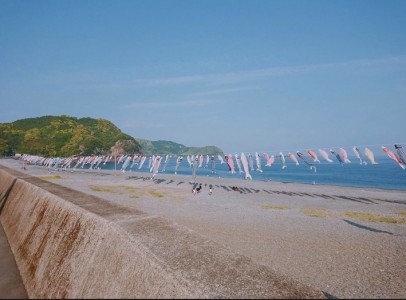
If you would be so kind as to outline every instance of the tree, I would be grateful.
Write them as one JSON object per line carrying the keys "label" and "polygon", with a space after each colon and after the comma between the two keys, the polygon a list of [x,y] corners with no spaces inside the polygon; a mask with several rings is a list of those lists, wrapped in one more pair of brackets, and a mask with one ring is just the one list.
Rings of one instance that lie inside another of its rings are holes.
{"label": "tree", "polygon": [[7,150],[8,152],[9,146],[6,140],[2,139],[0,139],[0,156],[6,155]]}
{"label": "tree", "polygon": [[125,154],[124,146],[123,142],[119,140],[119,142],[118,140],[112,148],[111,146],[111,155],[115,157],[118,157]]}
{"label": "tree", "polygon": [[23,152],[40,155],[44,155],[43,150],[43,144],[41,137],[41,132],[38,128],[34,128],[29,130],[25,133],[23,142],[22,147]]}

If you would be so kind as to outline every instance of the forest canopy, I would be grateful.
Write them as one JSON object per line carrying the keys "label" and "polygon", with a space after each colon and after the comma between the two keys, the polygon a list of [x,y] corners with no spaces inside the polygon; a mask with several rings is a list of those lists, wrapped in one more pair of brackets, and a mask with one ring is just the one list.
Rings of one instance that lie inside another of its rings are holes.
{"label": "forest canopy", "polygon": [[25,153],[47,157],[66,157],[74,155],[102,155],[110,154],[114,145],[118,142],[125,147],[125,153],[141,153],[141,146],[134,138],[124,133],[111,122],[105,119],[79,118],[63,115],[61,116],[47,116],[32,118],[21,119],[11,123],[0,123],[0,155],[11,155],[15,153]]}
{"label": "forest canopy", "polygon": [[144,139],[136,139],[129,135],[124,133],[110,121],[101,118],[97,119],[88,117],[84,118],[78,118],[64,115],[60,116],[47,116],[22,119],[9,123],[0,123],[0,156],[11,156],[16,153],[36,155],[46,157],[67,157],[75,155],[112,155],[135,154],[139,153],[148,155],[153,154],[165,155],[166,154],[184,155],[193,154],[198,155],[223,154],[222,150],[216,146],[194,147],[189,147],[170,141],[152,141]]}

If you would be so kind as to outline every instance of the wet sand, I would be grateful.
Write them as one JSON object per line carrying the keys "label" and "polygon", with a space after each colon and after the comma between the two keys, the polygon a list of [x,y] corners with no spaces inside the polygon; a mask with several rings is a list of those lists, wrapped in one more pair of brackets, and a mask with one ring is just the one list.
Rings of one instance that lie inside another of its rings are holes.
{"label": "wet sand", "polygon": [[[332,297],[345,298],[406,298],[406,217],[400,213],[406,213],[406,191],[273,182],[251,181],[236,179],[197,177],[194,183],[202,183],[202,191],[194,196],[192,190],[191,176],[159,173],[153,181],[150,173],[99,171],[80,169],[73,171],[50,171],[45,167],[28,165],[24,171],[20,161],[1,159],[0,164],[82,192],[98,196],[108,201],[135,208],[151,215],[162,217],[198,233],[226,247],[232,252],[244,255],[273,270],[326,293]],[[377,222],[361,220],[353,213],[367,213],[404,223]],[[213,186],[213,194],[209,195],[209,185]],[[232,190],[232,186],[240,187],[238,191]]]}

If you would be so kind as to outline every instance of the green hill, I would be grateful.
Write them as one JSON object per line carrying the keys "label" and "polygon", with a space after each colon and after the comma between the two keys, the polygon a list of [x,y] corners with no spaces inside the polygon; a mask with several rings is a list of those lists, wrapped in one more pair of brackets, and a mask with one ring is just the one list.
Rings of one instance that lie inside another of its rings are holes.
{"label": "green hill", "polygon": [[128,153],[160,154],[158,155],[173,154],[185,155],[192,154],[223,154],[222,150],[215,146],[197,147],[189,147],[170,141],[151,141],[143,139],[136,139],[124,133],[111,122],[105,119],[83,118],[79,118],[63,115],[61,116],[45,116],[34,118],[21,119],[10,123],[0,123],[0,155],[11,155],[14,153],[24,153],[49,157],[66,157],[74,155],[104,155],[111,154],[113,150],[116,155]]}
{"label": "green hill", "polygon": [[188,155],[194,155],[192,154],[198,155],[202,154],[205,155],[210,154],[208,155],[215,154],[223,154],[223,151],[219,148],[215,146],[197,147],[189,147],[170,141],[165,141],[161,140],[157,141],[153,141],[142,139],[136,139],[141,145],[143,153],[148,154],[156,154],[163,155],[167,154]]}
{"label": "green hill", "polygon": [[65,157],[79,154],[83,155],[98,154],[106,154],[111,153],[112,147],[120,148],[127,153],[139,153],[141,149],[140,144],[132,137],[124,133],[109,121],[104,119],[82,118],[77,118],[63,115],[61,116],[46,116],[34,118],[21,119],[11,123],[0,123],[0,155],[10,155],[13,153],[25,153],[50,157],[60,156]]}

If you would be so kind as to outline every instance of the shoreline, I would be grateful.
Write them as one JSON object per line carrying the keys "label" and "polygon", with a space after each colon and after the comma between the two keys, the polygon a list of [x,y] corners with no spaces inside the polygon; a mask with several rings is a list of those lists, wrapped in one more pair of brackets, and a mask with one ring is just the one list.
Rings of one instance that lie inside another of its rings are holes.
{"label": "shoreline", "polygon": [[[400,212],[406,212],[406,191],[329,185],[315,185],[300,183],[219,178],[197,176],[195,181],[203,184],[202,191],[196,195],[192,194],[191,176],[158,173],[155,180],[145,179],[152,176],[146,172],[118,172],[114,175],[114,170],[96,170],[57,171],[49,173],[46,167],[30,165],[24,171],[20,161],[0,159],[1,165],[89,194],[95,195],[108,201],[135,208],[152,215],[160,216],[210,239],[275,271],[339,298],[406,298],[406,290],[404,286],[406,253],[406,224],[363,220],[358,219],[347,213],[370,214],[402,221],[406,219]],[[234,192],[230,186],[238,186],[243,189]],[[210,184],[214,186],[212,195],[208,194]]]}
{"label": "shoreline", "polygon": [[[394,166],[390,161],[385,161],[380,164],[375,166],[370,165],[362,166],[355,164],[351,166],[347,165],[321,164],[317,173],[310,171],[303,165],[299,166],[288,167],[285,171],[280,172],[278,168],[271,168],[266,167],[263,172],[252,171],[252,180],[266,182],[270,181],[288,183],[297,183],[315,185],[329,185],[346,187],[377,188],[388,190],[397,190],[406,191],[406,179],[404,171],[399,168]],[[208,167],[196,168],[196,176],[201,178],[206,177],[224,179],[236,179],[242,181],[249,181],[245,178],[244,173],[235,172],[233,175],[223,165],[219,165],[214,172]],[[174,170],[175,166],[173,160],[156,174],[184,175],[192,177],[193,169],[181,165],[177,173]],[[89,164],[79,166],[75,169],[62,167],[57,168],[49,167],[53,170],[73,170],[77,171],[82,170],[114,172],[114,165],[109,162],[106,165],[102,164],[96,169],[92,169]],[[147,166],[141,169],[127,165],[125,173],[137,173],[152,174]],[[115,172],[122,172],[123,163],[118,165]]]}
{"label": "shoreline", "polygon": [[[216,180],[244,183],[253,182],[289,184],[296,184],[310,186],[316,186],[337,187],[361,189],[366,189],[390,191],[406,192],[406,189],[392,188],[362,186],[339,184],[322,183],[316,182],[314,183],[268,179],[269,180],[257,179],[248,180],[241,177],[242,178],[228,177],[215,176],[199,175],[197,172],[196,181],[204,181],[205,179],[209,179],[209,181]],[[75,169],[67,168],[54,168],[49,168],[51,173],[65,172],[68,173],[78,173],[82,172],[86,173],[103,174],[107,174],[119,176],[130,176],[133,174],[144,177],[151,177],[153,173],[146,171],[129,170],[124,172],[118,169],[116,171],[113,169],[99,169],[79,168]],[[175,178],[187,178],[192,179],[192,174],[179,174],[164,172],[158,172],[156,178],[172,176]],[[26,164],[26,167],[39,167],[48,170],[48,167],[36,165]],[[3,160],[15,160],[11,158],[0,159],[0,163]],[[22,165],[22,161],[16,160],[18,162]]]}

